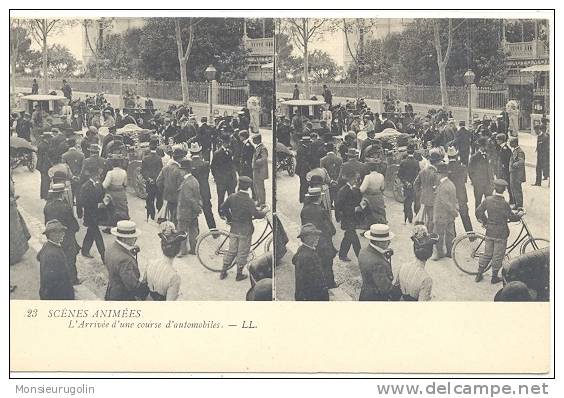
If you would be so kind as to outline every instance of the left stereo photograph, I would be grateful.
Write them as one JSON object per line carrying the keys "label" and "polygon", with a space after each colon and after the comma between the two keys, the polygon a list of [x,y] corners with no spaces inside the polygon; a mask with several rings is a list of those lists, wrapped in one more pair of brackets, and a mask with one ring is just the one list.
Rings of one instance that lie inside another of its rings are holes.
{"label": "left stereo photograph", "polygon": [[273,238],[271,157],[273,144],[272,119],[274,83],[274,20],[266,18],[239,18],[189,17],[176,18],[58,17],[45,18],[10,18],[10,177],[9,226],[10,298],[16,300],[58,300],[157,301],[180,300],[207,301],[272,301]]}

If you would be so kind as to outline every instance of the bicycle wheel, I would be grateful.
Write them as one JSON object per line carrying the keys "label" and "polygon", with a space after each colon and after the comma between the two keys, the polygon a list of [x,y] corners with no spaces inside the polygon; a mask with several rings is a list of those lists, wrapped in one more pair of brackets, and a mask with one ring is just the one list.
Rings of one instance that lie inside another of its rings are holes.
{"label": "bicycle wheel", "polygon": [[531,237],[522,244],[520,249],[520,253],[523,254],[528,253],[534,251],[538,249],[542,249],[550,246],[550,241],[546,239],[542,238],[533,238]]}
{"label": "bicycle wheel", "polygon": [[[207,269],[214,272],[220,272],[223,268],[223,256],[227,253],[229,244],[229,233],[222,230],[211,230],[199,236],[196,246],[196,252],[198,259],[203,266]],[[236,263],[233,262],[228,268],[229,269]]]}
{"label": "bicycle wheel", "polygon": [[478,273],[478,263],[480,256],[484,253],[485,241],[485,237],[483,234],[475,232],[468,232],[455,238],[452,249],[452,257],[455,264],[460,270],[467,274],[474,275]]}

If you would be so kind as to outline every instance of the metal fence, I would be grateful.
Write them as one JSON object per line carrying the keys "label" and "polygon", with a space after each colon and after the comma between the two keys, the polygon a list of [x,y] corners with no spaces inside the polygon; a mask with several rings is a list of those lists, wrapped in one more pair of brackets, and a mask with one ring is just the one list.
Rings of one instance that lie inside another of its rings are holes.
{"label": "metal fence", "polygon": [[[405,102],[441,106],[442,102],[440,86],[434,86],[404,85],[396,84],[360,84],[357,88],[357,84],[339,83],[332,83],[329,87],[334,97],[341,97],[353,99],[358,97],[382,101],[387,97],[398,99]],[[508,94],[507,90],[495,90],[488,88],[478,87],[473,95],[474,101],[473,106],[478,108],[487,109],[500,109],[505,106],[508,100]],[[449,102],[450,106],[461,107],[468,107],[468,87],[447,87]],[[277,92],[291,94],[293,91],[295,83],[277,81]],[[311,94],[320,98],[323,90],[322,84],[314,83],[310,85]],[[303,91],[303,84],[298,83],[298,87]]]}
{"label": "metal fence", "polygon": [[[122,96],[128,92],[131,94],[158,99],[182,101],[182,90],[180,81],[129,80],[101,79],[99,82],[94,79],[69,79],[68,80],[74,91],[94,93],[99,92]],[[229,83],[218,83],[217,90],[217,96],[214,103],[221,105],[245,106],[249,95],[248,87],[240,85],[234,86]],[[210,84],[203,82],[189,82],[188,89],[190,102],[209,103]],[[28,87],[30,91],[33,77],[16,77],[16,87]],[[58,80],[49,80],[49,90],[60,90],[62,82]],[[37,79],[41,86],[42,80],[38,77]]]}

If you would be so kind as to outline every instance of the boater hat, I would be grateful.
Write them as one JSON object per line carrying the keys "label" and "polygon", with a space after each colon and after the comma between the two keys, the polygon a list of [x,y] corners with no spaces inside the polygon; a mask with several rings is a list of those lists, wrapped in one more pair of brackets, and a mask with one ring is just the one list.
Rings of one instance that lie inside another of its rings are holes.
{"label": "boater hat", "polygon": [[372,241],[389,241],[393,239],[394,235],[390,230],[389,226],[385,224],[372,224],[369,231],[364,232],[364,237]]}
{"label": "boater hat", "polygon": [[192,142],[190,145],[189,151],[192,153],[198,153],[202,151],[202,148],[198,142]]}
{"label": "boater hat", "polygon": [[51,187],[48,192],[51,193],[60,193],[65,191],[65,184],[63,183],[53,183]]}
{"label": "boater hat", "polygon": [[111,234],[117,237],[130,238],[137,237],[141,234],[140,231],[137,231],[135,222],[128,220],[122,220],[117,222],[117,226],[111,229]]}
{"label": "boater hat", "polygon": [[309,187],[307,193],[304,195],[307,197],[316,197],[321,196],[322,192],[322,191],[321,187]]}
{"label": "boater hat", "polygon": [[458,151],[455,147],[451,146],[449,146],[447,152],[447,156],[449,157],[453,157],[457,156],[459,152]]}

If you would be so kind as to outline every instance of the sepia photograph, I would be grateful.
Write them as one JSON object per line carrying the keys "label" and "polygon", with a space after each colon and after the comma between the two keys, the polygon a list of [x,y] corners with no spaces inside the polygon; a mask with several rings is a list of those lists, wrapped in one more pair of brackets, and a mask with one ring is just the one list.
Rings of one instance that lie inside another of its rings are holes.
{"label": "sepia photograph", "polygon": [[287,252],[275,267],[276,300],[321,301],[549,301],[550,291],[551,185],[550,172],[551,111],[550,104],[549,20],[541,19],[443,18],[281,18],[276,21],[275,79],[276,83],[276,210],[288,239]]}
{"label": "sepia photograph", "polygon": [[10,299],[142,301],[147,300],[272,300],[272,180],[271,176],[274,27],[273,18],[217,18],[207,17],[129,18],[105,16],[86,18],[10,18],[10,218]]}

